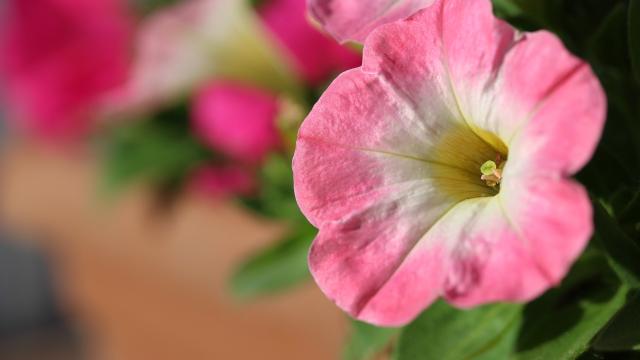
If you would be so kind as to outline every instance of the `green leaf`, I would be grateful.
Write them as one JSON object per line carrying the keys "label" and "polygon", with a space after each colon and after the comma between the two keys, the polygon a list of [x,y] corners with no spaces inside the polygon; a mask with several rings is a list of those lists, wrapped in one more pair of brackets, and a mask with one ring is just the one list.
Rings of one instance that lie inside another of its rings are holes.
{"label": "green leaf", "polygon": [[600,334],[594,342],[594,349],[602,351],[640,350],[640,293],[636,293],[635,295],[630,297],[627,303],[618,313]]}
{"label": "green leaf", "polygon": [[640,360],[640,351],[635,351],[613,352],[599,352],[591,349],[576,359],[581,360]]}
{"label": "green leaf", "polygon": [[628,69],[628,59],[626,17],[627,16],[625,4],[619,3],[608,14],[597,28],[593,35],[588,38],[587,45],[587,55],[591,62],[612,67],[619,69]]}
{"label": "green leaf", "polygon": [[600,202],[596,201],[593,203],[594,209],[594,219],[596,228],[595,239],[600,247],[605,251],[608,260],[610,264],[622,281],[631,287],[640,287],[640,247],[622,231],[615,219],[613,219]]}
{"label": "green leaf", "polygon": [[246,299],[279,292],[298,284],[309,278],[307,259],[309,247],[315,235],[315,230],[310,225],[304,228],[297,229],[293,234],[274,246],[262,252],[255,255],[239,266],[233,275],[231,281],[231,289],[236,296]]}
{"label": "green leaf", "polygon": [[346,346],[343,356],[343,360],[367,360],[372,359],[377,355],[388,349],[393,338],[399,333],[400,329],[396,328],[384,328],[378,327],[354,320],[352,322],[351,333]]}
{"label": "green leaf", "polygon": [[604,259],[595,252],[586,254],[573,268],[570,275],[566,278],[561,287],[549,291],[543,296],[525,307],[521,329],[516,346],[516,352],[512,358],[522,360],[574,359],[588,349],[591,341],[623,305],[627,291],[612,273]]}
{"label": "green leaf", "polygon": [[630,0],[628,14],[628,29],[629,51],[633,70],[636,79],[640,84],[640,0]]}
{"label": "green leaf", "polygon": [[396,351],[397,359],[402,360],[435,359],[440,360],[479,359],[505,359],[512,349],[518,326],[522,306],[514,304],[496,304],[480,307],[470,310],[458,310],[440,300],[434,304],[401,332]]}
{"label": "green leaf", "polygon": [[496,304],[465,311],[454,309],[443,302],[437,302],[401,332],[396,353],[398,360],[409,359],[524,359],[573,359],[588,349],[591,341],[623,305],[627,289],[622,286],[602,255],[595,250],[587,250],[576,263],[560,286],[549,291],[535,301],[525,306],[512,304]]}
{"label": "green leaf", "polygon": [[494,14],[500,18],[509,21],[514,26],[522,30],[528,30],[532,31],[537,29],[540,27],[540,23],[534,18],[530,12],[525,11],[519,1],[513,0],[492,0]]}

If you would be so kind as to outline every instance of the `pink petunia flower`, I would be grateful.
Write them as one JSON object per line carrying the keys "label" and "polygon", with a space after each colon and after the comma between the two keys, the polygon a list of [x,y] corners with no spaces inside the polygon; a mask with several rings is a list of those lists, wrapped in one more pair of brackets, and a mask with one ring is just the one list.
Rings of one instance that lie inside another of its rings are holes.
{"label": "pink petunia flower", "polygon": [[261,162],[270,151],[274,150],[280,146],[280,138],[276,125],[276,119],[279,109],[278,99],[271,94],[262,90],[228,82],[214,82],[205,87],[196,95],[192,105],[192,118],[193,126],[197,135],[212,148],[222,152],[233,159],[241,163],[254,164]]}
{"label": "pink petunia flower", "polygon": [[7,2],[7,13],[0,30],[0,67],[8,104],[12,113],[11,119],[28,132],[48,138],[73,138],[87,130],[97,101],[105,93],[125,81],[127,75],[129,58],[129,42],[133,23],[122,0],[15,0]]}
{"label": "pink petunia flower", "polygon": [[300,129],[294,161],[295,195],[304,214],[320,230],[308,257],[312,274],[325,294],[356,318],[379,325],[404,325],[440,296],[462,308],[497,301],[529,301],[561,281],[592,235],[592,210],[585,189],[569,178],[591,158],[604,126],[606,102],[602,89],[588,65],[571,55],[556,36],[544,31],[517,36],[509,25],[493,17],[489,0],[441,0],[410,18],[380,27],[367,39],[362,67],[342,74],[326,91]]}
{"label": "pink petunia flower", "polygon": [[351,41],[364,42],[365,38],[378,26],[404,18],[432,4],[435,0],[370,0],[366,1],[360,0],[307,0],[311,15],[323,26],[325,30],[341,42]]}
{"label": "pink petunia flower", "polygon": [[320,32],[310,24],[306,16],[306,7],[305,0],[266,0],[259,6],[258,11],[263,22],[267,27],[290,53],[295,66],[304,79],[313,85],[318,85],[325,81],[331,76],[351,68],[359,66],[362,58],[356,52],[338,44],[333,40]]}
{"label": "pink petunia flower", "polygon": [[104,104],[105,113],[119,115],[147,111],[182,100],[191,95],[193,91],[215,78],[228,78],[262,86],[273,90],[298,92],[298,84],[295,74],[286,65],[286,61],[273,45],[247,1],[233,0],[184,0],[154,12],[140,24],[135,41],[134,49],[135,55],[130,78],[125,85],[113,92]]}

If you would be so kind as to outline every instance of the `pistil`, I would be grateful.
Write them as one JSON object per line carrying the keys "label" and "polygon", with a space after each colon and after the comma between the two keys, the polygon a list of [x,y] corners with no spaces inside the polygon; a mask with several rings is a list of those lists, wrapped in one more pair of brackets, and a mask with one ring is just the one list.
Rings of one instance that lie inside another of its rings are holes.
{"label": "pistil", "polygon": [[507,161],[502,161],[500,156],[498,155],[495,161],[491,160],[487,161],[481,165],[480,170],[481,174],[481,180],[485,182],[486,185],[490,187],[495,188],[499,185],[502,179],[502,175],[504,166]]}

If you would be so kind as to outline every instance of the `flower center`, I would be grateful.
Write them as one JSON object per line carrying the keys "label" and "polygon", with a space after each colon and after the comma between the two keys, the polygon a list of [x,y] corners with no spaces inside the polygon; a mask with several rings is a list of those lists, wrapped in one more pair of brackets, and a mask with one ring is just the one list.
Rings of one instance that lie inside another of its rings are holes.
{"label": "flower center", "polygon": [[484,181],[486,185],[494,188],[498,187],[502,179],[503,168],[507,161],[501,161],[501,157],[499,153],[496,157],[496,161],[490,160],[485,162],[480,168],[481,175],[480,179]]}
{"label": "flower center", "polygon": [[434,147],[429,160],[435,183],[439,190],[459,201],[472,198],[494,196],[500,192],[500,184],[503,180],[503,170],[506,165],[508,156],[508,147],[494,134],[477,128],[473,129],[464,124],[457,124],[444,132]]}

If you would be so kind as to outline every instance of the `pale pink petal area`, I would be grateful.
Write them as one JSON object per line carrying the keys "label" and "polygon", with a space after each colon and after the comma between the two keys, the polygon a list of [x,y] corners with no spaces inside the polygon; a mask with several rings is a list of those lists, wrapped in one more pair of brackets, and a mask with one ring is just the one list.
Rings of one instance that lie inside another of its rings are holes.
{"label": "pale pink petal area", "polygon": [[[423,100],[436,97],[447,104],[451,120],[469,123],[481,118],[494,116],[493,98],[475,90],[491,89],[496,80],[497,71],[515,40],[515,31],[505,23],[495,18],[492,13],[491,2],[483,0],[452,0],[438,2],[404,21],[385,25],[371,35],[365,45],[362,68],[364,72],[377,74],[394,89],[398,96],[406,98],[420,116],[431,115],[430,103]],[[505,121],[500,121],[496,133],[513,134],[513,126]]]}
{"label": "pale pink petal area", "polygon": [[363,42],[369,34],[378,26],[404,18],[432,4],[435,0],[370,0],[366,1],[358,0],[307,0],[310,13],[323,27],[327,32],[341,42],[352,41]]}
{"label": "pale pink petal area", "polygon": [[[592,155],[604,125],[606,106],[604,94],[590,68],[569,53],[553,35],[543,32],[518,36],[505,23],[493,17],[489,0],[437,0],[432,6],[407,19],[379,27],[366,41],[362,67],[340,75],[322,96],[300,129],[293,166],[296,198],[304,214],[320,230],[309,255],[310,268],[319,287],[336,304],[356,318],[379,325],[405,325],[440,296],[463,308],[496,301],[529,301],[559,283],[588,242],[593,230],[591,208],[585,189],[567,177],[579,170]],[[488,160],[506,160],[499,189],[480,181],[480,166]],[[477,183],[486,192],[475,193]]]}
{"label": "pale pink petal area", "polygon": [[6,12],[0,22],[0,74],[3,90],[11,114],[10,119],[29,133],[52,139],[74,138],[86,132],[90,127],[97,101],[106,93],[125,82],[128,71],[130,37],[133,31],[132,20],[124,1],[116,0],[12,0],[5,3]]}
{"label": "pale pink petal area", "polygon": [[[336,221],[374,206],[391,193],[402,188],[425,185],[434,182],[428,178],[430,173],[423,159],[428,158],[432,140],[451,125],[446,122],[447,117],[438,115],[447,111],[444,105],[435,101],[432,105],[433,116],[430,123],[416,116],[411,106],[398,96],[379,77],[363,73],[358,69],[341,74],[318,102],[299,130],[296,151],[293,162],[296,196],[302,211],[312,223],[320,227],[327,222]],[[436,194],[430,202],[441,201],[443,197]]]}
{"label": "pale pink petal area", "polygon": [[[211,57],[203,55],[218,38],[212,37],[206,41],[204,37],[208,28],[213,28],[216,20],[215,14],[223,12],[218,0],[189,0],[156,11],[142,21],[137,32],[134,45],[134,59],[130,77],[125,85],[115,91],[106,102],[107,111],[131,111],[140,108],[152,107],[173,101],[178,97],[183,96],[193,87],[208,79],[218,66]],[[225,32],[228,25],[224,22],[218,22],[219,32]]]}
{"label": "pale pink petal area", "polygon": [[586,191],[571,180],[542,178],[533,178],[504,182],[500,195],[494,198],[480,216],[474,221],[466,224],[464,237],[449,231],[449,236],[457,237],[457,245],[452,252],[453,266],[449,273],[450,278],[444,288],[444,297],[450,302],[461,307],[470,307],[497,301],[521,302],[533,299],[552,286],[558,285],[573,262],[585,248],[593,231],[591,206]]}
{"label": "pale pink petal area", "polygon": [[511,51],[503,66],[503,75],[504,79],[502,93],[505,102],[516,102],[522,105],[514,118],[518,120],[517,128],[507,140],[512,142],[513,150],[510,155],[514,162],[513,173],[525,173],[532,177],[542,172],[559,173],[565,175],[574,174],[587,163],[595,150],[603,130],[606,112],[606,97],[600,84],[588,65],[568,53],[557,38],[548,32],[539,32],[529,35]]}
{"label": "pale pink petal area", "polygon": [[276,149],[280,144],[280,138],[276,126],[276,119],[279,109],[278,100],[274,95],[259,89],[228,82],[215,82],[200,90],[193,101],[191,112],[193,126],[197,135],[202,139],[213,149],[220,151],[238,161],[248,163],[260,163],[269,152]]}
{"label": "pale pink petal area", "polygon": [[[430,175],[433,171],[422,158],[428,155],[429,144],[423,139],[430,139],[447,124],[438,124],[437,116],[433,118],[433,124],[422,124],[407,103],[397,97],[378,77],[365,74],[358,70],[352,70],[341,75],[317,105],[300,129],[293,165],[296,196],[302,210],[310,221],[321,229],[310,253],[310,266],[315,279],[326,294],[354,316],[364,315],[370,310],[366,304],[403,262],[420,239],[444,211],[453,205],[454,201],[439,193]],[[428,286],[430,279],[424,279],[425,290],[434,291]],[[419,296],[416,303],[426,305],[424,297]],[[434,102],[434,109],[443,105]],[[438,297],[437,290],[429,296]],[[423,254],[429,258],[433,253]]]}
{"label": "pale pink petal area", "polygon": [[[417,206],[408,214],[398,214],[400,219],[387,214],[371,221],[374,225],[357,229],[367,241],[364,249],[347,230],[333,235],[333,240],[323,239],[323,227],[310,255],[310,262],[316,280],[320,286],[336,303],[358,319],[382,326],[399,326],[409,322],[449,288],[458,287],[471,287],[476,279],[461,258],[461,254],[472,254],[482,256],[488,245],[480,243],[459,243],[458,238],[468,234],[467,223],[474,222],[483,215],[491,202],[491,198],[473,199],[440,210],[437,218],[429,223],[421,222],[420,217],[426,208]],[[386,241],[390,234],[399,236],[410,234],[416,237],[398,254],[392,254]],[[329,254],[324,254],[325,263],[317,263],[317,249],[321,246],[331,249],[329,244],[335,246],[344,245]],[[353,304],[342,302],[351,298],[358,294],[358,301]],[[365,263],[361,262],[363,251],[371,254]],[[415,233],[411,232],[411,220],[425,228],[414,227]],[[454,272],[459,265],[463,267],[462,271]],[[355,271],[363,275],[353,277]],[[385,268],[386,262],[393,265]]]}
{"label": "pale pink petal area", "polygon": [[295,66],[304,79],[313,85],[320,85],[331,77],[345,70],[359,66],[361,62],[361,56],[355,51],[339,44],[311,25],[306,16],[306,6],[304,0],[267,0],[259,5],[258,12],[263,22],[266,26],[289,53]]}
{"label": "pale pink petal area", "polygon": [[254,177],[250,171],[240,166],[231,164],[232,165],[208,166],[197,169],[191,176],[189,183],[190,188],[198,192],[214,198],[223,198],[230,195],[249,195],[255,190],[256,186]]}
{"label": "pale pink petal area", "polygon": [[[379,214],[368,222],[364,218],[361,230],[349,223],[332,225],[322,228],[310,252],[309,261],[313,276],[323,292],[341,308],[357,319],[382,326],[398,326],[410,321],[439,296],[445,279],[448,259],[440,244],[428,249],[419,241],[424,234],[410,229],[413,224],[405,223],[398,217],[409,215],[405,213],[393,214],[392,208],[379,209]],[[402,237],[413,237],[413,241],[400,241]],[[416,208],[413,217],[418,216],[419,212]],[[371,217],[377,214],[366,214]]]}

